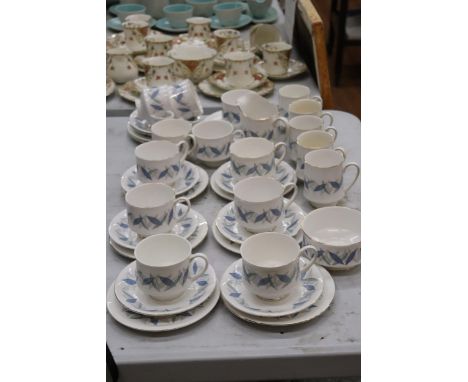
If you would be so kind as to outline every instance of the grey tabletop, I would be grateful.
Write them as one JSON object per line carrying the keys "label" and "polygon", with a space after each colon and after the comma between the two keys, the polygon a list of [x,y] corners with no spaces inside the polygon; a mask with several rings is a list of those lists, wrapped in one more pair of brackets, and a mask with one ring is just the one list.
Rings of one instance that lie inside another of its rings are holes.
{"label": "grey tabletop", "polygon": [[[113,116],[128,116],[133,111],[135,107],[133,103],[123,99],[116,92],[107,98],[107,102],[106,109],[108,117]],[[319,91],[314,81],[310,75],[310,73],[305,73],[292,79],[275,82],[275,87],[274,92],[265,97],[273,102],[277,102],[279,87],[292,83],[297,84],[302,84],[310,87],[312,95],[318,95]],[[276,0],[272,2],[278,14],[278,19],[274,25],[279,29],[284,39],[285,38],[284,21],[284,16]],[[204,107],[210,108],[219,107],[219,100],[205,96],[199,92],[200,97]],[[247,40],[249,40],[249,30],[252,24],[241,30],[242,37]],[[296,58],[297,54],[296,50],[293,47],[292,58]],[[107,30],[107,34],[110,35],[115,32]]]}
{"label": "grey tabletop", "polygon": [[[336,295],[329,309],[311,322],[292,327],[276,328],[263,327],[247,323],[235,317],[226,309],[221,300],[209,315],[196,324],[173,332],[150,334],[129,329],[116,322],[107,313],[107,342],[118,369],[121,381],[229,381],[295,379],[302,378],[360,375],[360,266],[352,271],[332,273],[336,286]],[[137,144],[131,140],[126,131],[127,117],[108,117],[107,122],[107,223],[125,207],[120,181],[121,174],[134,163],[134,149]],[[338,131],[337,145],[345,148],[348,161],[360,162],[360,121],[350,114],[338,111],[331,111],[335,119],[334,124]],[[207,255],[219,279],[229,264],[238,259],[239,255],[227,251],[217,244],[210,231],[206,239],[196,250]],[[218,211],[227,202],[218,196],[209,188],[192,201],[193,208],[202,213],[211,225]],[[107,275],[106,284],[108,288],[120,271],[128,264],[129,260],[117,254],[107,244]],[[360,208],[360,182],[358,179],[343,204],[355,208]],[[299,191],[296,202],[307,212],[313,210]],[[209,108],[210,113],[217,110]],[[211,176],[213,170],[207,170]]]}

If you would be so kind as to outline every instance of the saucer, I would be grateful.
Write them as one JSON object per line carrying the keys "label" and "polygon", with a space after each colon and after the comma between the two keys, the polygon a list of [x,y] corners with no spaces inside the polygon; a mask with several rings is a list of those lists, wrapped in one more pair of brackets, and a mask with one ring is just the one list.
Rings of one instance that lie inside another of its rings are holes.
{"label": "saucer", "polygon": [[211,227],[211,230],[215,239],[218,243],[220,245],[224,248],[228,250],[237,254],[240,254],[240,244],[231,241],[224,237],[221,233],[217,227],[215,222],[214,221]]}
{"label": "saucer", "polygon": [[112,79],[108,78],[110,79],[106,79],[106,97],[112,94],[115,90],[115,83]]}
{"label": "saucer", "polygon": [[[111,239],[118,245],[128,249],[134,250],[139,241],[143,239],[138,234],[129,228],[126,208],[113,218],[109,226],[108,232]],[[180,222],[176,223],[170,232],[184,238],[187,238],[193,234],[198,226],[199,221],[198,217],[200,213],[192,209],[191,209],[186,217]],[[175,216],[180,216],[188,208],[184,205],[179,203],[176,206]]]}
{"label": "saucer", "polygon": [[128,101],[135,103],[135,100],[140,98],[140,92],[136,86],[134,82],[134,80],[131,80],[122,85],[117,87],[118,92],[121,97]]}
{"label": "saucer", "polygon": [[252,22],[257,24],[262,23],[267,24],[276,22],[278,15],[276,9],[272,7],[270,7],[267,12],[265,16],[261,18],[256,18],[252,16]]}
{"label": "saucer", "polygon": [[319,316],[328,309],[335,295],[335,285],[333,279],[328,271],[321,266],[317,266],[321,274],[323,282],[323,292],[316,302],[307,308],[299,312],[292,315],[277,317],[260,317],[242,312],[233,307],[231,304],[224,299],[223,300],[227,309],[236,316],[248,322],[262,325],[275,326],[287,326],[299,324],[307,322]]}
{"label": "saucer", "polygon": [[232,201],[234,198],[234,197],[233,193],[229,193],[220,188],[217,184],[215,178],[214,174],[213,174],[210,179],[210,185],[213,191],[219,196],[224,199]]}
{"label": "saucer", "polygon": [[[199,90],[206,96],[207,96],[219,99],[226,91],[226,90],[221,89],[216,86],[212,84],[207,80],[203,80],[197,85]],[[274,91],[274,83],[270,80],[267,79],[262,85],[257,88],[251,90],[255,92],[260,96],[264,96]]]}
{"label": "saucer", "polygon": [[[294,314],[304,310],[315,303],[323,292],[323,282],[322,275],[318,267],[314,265],[307,271],[300,274],[300,286],[292,291],[289,295],[278,301],[261,299],[246,289],[244,282],[244,273],[242,267],[242,259],[239,259],[230,265],[223,274],[220,285],[222,297],[233,307],[242,312],[258,317],[276,317]],[[269,277],[269,283],[276,284],[281,288],[281,283],[289,282],[278,278]]]}
{"label": "saucer", "polygon": [[175,28],[171,26],[169,20],[166,18],[162,18],[158,20],[157,20],[155,24],[156,27],[161,30],[168,32],[178,33],[183,32],[187,32],[188,30],[188,25],[185,27],[179,28]]}
{"label": "saucer", "polygon": [[[159,301],[146,294],[137,286],[136,275],[136,260],[126,266],[117,277],[115,281],[115,294],[119,302],[126,308],[134,312],[153,317],[171,315],[183,312],[193,308],[207,300],[214,290],[217,284],[216,275],[212,266],[209,265],[206,272],[199,278],[192,282],[186,291],[180,296],[173,300],[167,301]],[[155,288],[161,288],[170,289],[172,285],[178,282],[162,276],[150,281]],[[195,273],[203,263],[200,259],[195,259],[190,268],[184,276]]]}
{"label": "saucer", "polygon": [[207,300],[194,308],[186,311],[179,314],[159,317],[150,317],[138,314],[131,311],[122,306],[115,295],[113,282],[107,293],[107,309],[109,313],[116,321],[125,326],[132,329],[149,332],[164,332],[179,329],[193,324],[200,320],[210,313],[217,303],[220,295],[220,290],[218,286]]}
{"label": "saucer", "polygon": [[151,136],[144,134],[142,134],[135,130],[135,129],[128,121],[127,126],[127,132],[131,138],[135,141],[139,143],[144,143],[146,142],[151,141]]}
{"label": "saucer", "polygon": [[211,17],[211,28],[214,29],[227,29],[225,28],[232,29],[239,29],[243,27],[244,27],[252,22],[252,18],[250,15],[246,14],[241,14],[239,21],[236,25],[230,26],[222,26],[217,16],[215,16],[215,15]]}
{"label": "saucer", "polygon": [[[198,180],[200,176],[198,171],[199,167],[188,161],[184,161],[182,165],[182,175],[178,179],[173,187],[177,196],[179,196],[194,187]],[[121,186],[126,193],[141,183],[137,176],[136,164],[125,171],[121,178]]]}
{"label": "saucer", "polygon": [[[228,161],[214,172],[212,176],[215,178],[216,183],[221,189],[227,193],[232,194],[234,186],[232,172],[231,162]],[[277,167],[276,173],[274,178],[284,185],[291,182],[296,183],[297,179],[295,171],[288,163],[282,161]]]}
{"label": "saucer", "polygon": [[[221,209],[218,213],[215,221],[217,227],[222,235],[231,241],[240,244],[250,237],[254,235],[255,233],[250,232],[240,225],[236,217],[234,202],[230,202]],[[281,220],[272,232],[282,233],[287,235],[293,237],[299,232],[300,225],[305,216],[304,212],[294,201],[286,210]],[[267,211],[264,211],[255,218],[261,221],[268,221],[271,216],[275,217],[274,210]]]}
{"label": "saucer", "polygon": [[224,90],[245,89],[251,90],[259,87],[265,83],[268,79],[267,75],[260,72],[253,72],[254,81],[248,85],[243,86],[239,87],[233,85],[228,81],[226,76],[226,72],[224,70],[213,74],[208,77],[208,81],[213,85],[219,88]]}
{"label": "saucer", "polygon": [[[272,75],[268,74],[268,78],[274,79],[277,80],[289,79],[305,72],[308,70],[306,64],[300,61],[292,59],[290,59],[287,72],[285,74],[277,75]],[[263,69],[263,62],[261,64]]]}
{"label": "saucer", "polygon": [[151,138],[151,126],[154,124],[170,117],[171,114],[169,114],[165,117],[156,118],[148,117],[152,120],[148,121],[137,117],[138,111],[134,110],[129,117],[129,123],[134,130],[139,133],[150,138]]}
{"label": "saucer", "polygon": [[[122,23],[118,17],[116,17],[108,20],[107,19],[106,25],[108,29],[119,31],[123,31],[123,28]],[[157,21],[153,18],[149,21],[149,27],[151,28],[155,26],[156,26]]]}
{"label": "saucer", "polygon": [[[198,221],[198,225],[195,230],[187,239],[190,243],[193,249],[197,246],[204,240],[207,235],[208,231],[208,224],[205,217],[197,212]],[[110,238],[109,244],[114,250],[114,251],[123,256],[133,260],[135,259],[134,252],[133,250],[121,246],[116,243]]]}

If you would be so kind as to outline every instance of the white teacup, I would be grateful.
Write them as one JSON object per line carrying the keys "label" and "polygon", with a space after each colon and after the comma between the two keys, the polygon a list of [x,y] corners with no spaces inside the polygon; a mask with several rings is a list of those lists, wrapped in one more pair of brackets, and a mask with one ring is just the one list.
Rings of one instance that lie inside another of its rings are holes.
{"label": "white teacup", "polygon": [[[126,193],[125,198],[127,208],[128,224],[131,230],[142,236],[148,236],[156,234],[170,232],[173,227],[178,221],[183,220],[188,213],[191,207],[189,199],[182,197],[176,199],[175,191],[170,187],[164,184],[158,183],[140,185]],[[175,209],[177,203],[187,204],[187,208],[181,216],[176,216]]]}
{"label": "white teacup", "polygon": [[[231,144],[230,149],[231,170],[233,177],[233,181],[236,182],[245,178],[257,176],[269,176],[274,177],[276,173],[276,168],[283,160],[287,151],[287,144],[280,142],[275,144],[263,138],[254,138],[250,137],[241,139]],[[275,158],[279,155],[278,159]]]}
{"label": "white teacup", "polygon": [[322,101],[320,96],[314,96],[310,97],[310,88],[304,85],[296,84],[291,84],[280,87],[278,91],[278,99],[279,107],[281,115],[287,118],[288,114],[289,105],[294,101],[305,98],[309,98],[315,99],[321,103]]}
{"label": "white teacup", "polygon": [[188,25],[188,37],[203,40],[207,40],[211,38],[211,34],[210,27],[211,19],[204,17],[191,17],[186,20]]}
{"label": "white teacup", "polygon": [[172,49],[172,45],[173,37],[171,36],[160,33],[155,34],[150,34],[145,37],[145,40],[147,48],[147,54],[146,52],[147,57],[166,56],[169,50]]}
{"label": "white teacup", "polygon": [[[301,133],[297,138],[296,153],[297,153],[296,162],[296,174],[299,179],[303,180],[304,165],[304,161],[305,155],[309,152],[314,150],[325,149],[329,149],[333,148],[337,135],[337,131],[333,128],[328,128],[327,131],[318,130],[314,130]],[[345,153],[342,149],[338,148],[337,150],[341,151],[345,157]]]}
{"label": "white teacup", "polygon": [[[321,149],[309,152],[305,156],[305,163],[303,176],[304,178],[304,196],[313,206],[320,207],[324,206],[335,205],[342,199],[358,178],[360,173],[360,168],[358,164],[353,162],[344,165],[345,155],[341,150]],[[353,167],[357,170],[354,178],[346,187],[342,179],[346,171],[349,167]]]}
{"label": "white teacup", "polygon": [[301,99],[291,102],[288,109],[288,115],[289,119],[299,116],[306,115],[313,115],[321,117],[323,119],[325,116],[329,118],[329,125],[332,125],[334,120],[332,114],[327,112],[322,112],[322,104],[321,100],[315,99]]}
{"label": "white teacup", "polygon": [[[291,118],[288,123],[289,127],[288,142],[289,154],[290,158],[295,161],[297,160],[297,152],[296,147],[297,137],[302,133],[307,131],[324,130],[324,124],[323,117],[319,117],[314,115],[302,115]],[[326,131],[334,131],[336,136],[336,130],[330,126]]]}
{"label": "white teacup", "polygon": [[[302,273],[306,272],[310,269],[317,259],[315,254],[311,259],[305,255],[307,250],[317,250],[313,245],[300,248],[298,243],[292,237],[279,233],[269,232],[253,235],[243,242],[240,248],[242,259],[243,270],[246,289],[257,296],[264,299],[271,300],[279,300],[289,295],[294,289],[299,287],[299,281]],[[301,257],[306,260],[303,266],[300,261]]]}
{"label": "white teacup", "polygon": [[164,56],[159,56],[155,57],[151,57],[143,59],[143,62],[145,66],[145,73],[146,83],[148,87],[155,87],[168,84],[172,84],[174,81],[173,70],[174,60],[168,57]]}
{"label": "white teacup", "polygon": [[181,171],[181,166],[188,153],[189,145],[187,141],[182,141],[177,144],[167,141],[155,141],[157,140],[143,143],[136,147],[135,152],[137,167],[137,178],[143,183],[162,183],[172,185],[176,182],[180,175]]}
{"label": "white teacup", "polygon": [[243,8],[243,4],[238,1],[229,2],[218,4],[213,7],[215,14],[218,19],[220,24],[224,27],[230,27],[235,26],[239,23],[241,16]]}
{"label": "white teacup", "polygon": [[226,79],[230,84],[236,88],[243,88],[251,84],[255,80],[254,75],[252,70],[253,66],[253,61],[255,56],[253,53],[245,51],[235,51],[233,52],[229,52],[223,55],[226,62]]}
{"label": "white teacup", "polygon": [[239,106],[239,102],[241,102],[243,97],[250,94],[256,94],[252,90],[244,89],[235,89],[223,93],[221,97],[223,113],[223,118],[227,120],[232,123],[235,127],[240,126],[240,115],[241,111]]}
{"label": "white teacup", "polygon": [[241,38],[241,34],[238,30],[232,29],[218,29],[213,32],[214,37],[215,37],[218,54],[222,56],[226,53],[236,51],[243,50],[244,46],[243,40]]}
{"label": "white teacup", "polygon": [[263,66],[266,72],[270,75],[281,75],[287,73],[288,70],[290,57],[292,49],[292,46],[282,41],[274,42],[267,43],[262,45],[261,50],[263,55],[263,59],[264,63]]}
{"label": "white teacup", "polygon": [[[193,282],[204,274],[208,266],[208,259],[203,253],[191,254],[192,249],[189,241],[174,234],[160,234],[146,238],[138,243],[135,249],[136,266],[137,274],[136,280],[139,288],[145,293],[158,300],[165,301],[175,299],[183,294]],[[194,260],[198,258],[203,259],[204,265],[194,274],[192,273]]]}
{"label": "white teacup", "polygon": [[124,33],[126,46],[133,52],[142,52],[146,51],[146,47],[145,38],[148,34],[150,29],[148,23],[143,21],[126,21],[122,23]]}
{"label": "white teacup", "polygon": [[193,141],[193,147],[192,152],[196,159],[206,162],[211,162],[218,163],[229,158],[230,153],[229,149],[232,141],[235,139],[244,138],[244,133],[240,130],[234,130],[233,126],[230,122],[222,120],[215,120],[198,123],[194,126],[190,136]]}
{"label": "white teacup", "polygon": [[[283,186],[278,180],[265,176],[256,176],[258,177],[246,178],[236,183],[234,187],[234,201],[236,220],[247,230],[255,233],[262,232],[273,231],[280,222],[284,216],[285,211],[295,199],[297,192],[297,186],[293,183],[289,183]],[[285,204],[283,196],[291,191],[294,190],[293,195]]]}
{"label": "white teacup", "polygon": [[[169,141],[174,143],[178,143],[184,140],[191,141],[190,134],[192,130],[192,124],[184,119],[175,119],[171,118],[162,120],[152,125],[151,128],[152,140],[164,140]],[[191,142],[191,147],[193,147],[193,141]]]}

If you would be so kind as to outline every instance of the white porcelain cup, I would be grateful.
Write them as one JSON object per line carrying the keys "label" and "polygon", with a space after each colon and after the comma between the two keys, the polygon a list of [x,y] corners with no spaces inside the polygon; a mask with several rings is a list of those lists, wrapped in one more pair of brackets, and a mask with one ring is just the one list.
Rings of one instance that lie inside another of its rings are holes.
{"label": "white porcelain cup", "polygon": [[172,84],[174,81],[173,70],[174,62],[171,58],[164,56],[159,56],[155,57],[151,57],[143,59],[143,62],[145,66],[145,73],[146,83],[148,87],[155,87],[168,84]]}
{"label": "white porcelain cup", "polygon": [[[248,291],[261,298],[269,300],[279,300],[287,296],[295,289],[299,287],[300,275],[308,271],[316,261],[317,257],[315,254],[312,258],[306,257],[306,251],[315,249],[314,245],[306,246],[301,249],[298,243],[292,237],[279,233],[269,232],[254,235],[250,237],[241,244],[240,251],[241,252],[245,286]],[[306,259],[301,266],[300,258]]]}
{"label": "white porcelain cup", "polygon": [[[304,178],[304,196],[313,206],[318,207],[334,205],[345,196],[346,192],[351,188],[358,178],[360,174],[360,166],[356,163],[352,162],[345,165],[344,162],[345,158],[344,153],[338,150],[324,149],[312,151],[306,154],[304,159],[305,163],[303,176]],[[356,170],[354,178],[347,186],[343,183],[343,177],[347,170],[353,166]]]}
{"label": "white porcelain cup", "polygon": [[243,97],[250,94],[256,94],[252,90],[244,89],[234,89],[226,92],[222,94],[221,98],[223,113],[223,118],[228,121],[232,123],[236,127],[240,126],[240,115],[241,111],[239,106],[239,102],[241,102]]}
{"label": "white porcelain cup", "polygon": [[171,36],[160,33],[155,34],[150,34],[145,37],[145,40],[147,48],[147,54],[146,52],[147,57],[166,56],[168,52],[172,47],[173,36]]}
{"label": "white porcelain cup", "polygon": [[287,146],[283,141],[275,144],[263,138],[255,138],[251,137],[238,140],[231,144],[230,149],[230,154],[231,170],[233,177],[233,181],[237,182],[245,178],[257,176],[269,176],[274,177],[276,173],[276,168],[283,160],[287,151]]}
{"label": "white porcelain cup", "polygon": [[255,79],[253,72],[253,61],[255,56],[253,53],[245,51],[235,51],[233,52],[229,52],[223,55],[226,62],[226,79],[233,87],[238,88],[243,88],[251,84]]}
{"label": "white porcelain cup", "polygon": [[[314,130],[301,133],[297,138],[296,153],[297,153],[296,162],[296,174],[299,179],[303,180],[304,165],[304,161],[305,155],[309,152],[314,150],[325,149],[332,149],[336,140],[337,135],[337,131],[333,128],[328,128],[327,131],[318,130]],[[344,150],[340,148],[337,149],[345,155]]]}
{"label": "white porcelain cup", "polygon": [[290,57],[292,49],[292,46],[282,41],[274,42],[267,43],[262,45],[261,50],[263,55],[263,59],[264,63],[263,66],[266,72],[270,75],[281,75],[287,73],[288,70]]}
{"label": "white porcelain cup", "polygon": [[[128,222],[130,229],[141,236],[148,236],[156,234],[170,232],[174,225],[179,221],[184,219],[191,208],[190,200],[183,197],[177,198],[174,190],[170,187],[164,184],[158,183],[153,183],[149,184],[142,184],[127,192],[125,198],[127,210]],[[187,204],[187,208],[182,215],[176,217],[175,208],[177,203]]]}
{"label": "white porcelain cup", "polygon": [[301,224],[301,228],[303,233],[303,245],[314,245],[316,249],[309,249],[307,252],[308,256],[316,256],[321,265],[328,266],[332,268],[357,265],[361,260],[361,215],[360,211],[346,207],[335,206],[315,209],[306,216]]}
{"label": "white porcelain cup", "polygon": [[[285,211],[291,204],[294,200],[297,194],[297,186],[293,183],[289,183],[284,186],[277,180],[267,176],[258,176],[241,180],[234,185],[234,202],[236,218],[240,225],[249,231],[254,233],[272,231],[274,230],[284,216]],[[294,190],[290,199],[284,202],[284,195],[292,190]]]}
{"label": "white porcelain cup", "polygon": [[301,99],[291,102],[288,109],[288,115],[289,119],[299,116],[306,115],[314,115],[319,117],[323,119],[325,117],[329,118],[329,125],[332,125],[334,120],[332,114],[327,112],[322,112],[322,104],[321,100],[315,99]]}
{"label": "white porcelain cup", "polygon": [[190,136],[193,141],[193,147],[192,152],[196,159],[206,162],[220,162],[228,159],[230,154],[229,148],[233,140],[243,138],[245,134],[240,130],[234,130],[233,126],[230,122],[221,120],[214,120],[199,123],[194,126],[190,135]]}
{"label": "white porcelain cup", "polygon": [[243,4],[239,1],[235,2],[227,2],[215,5],[213,8],[216,15],[222,27],[231,27],[236,25],[239,23],[243,8]]}
{"label": "white porcelain cup", "polygon": [[187,141],[182,141],[177,144],[167,141],[158,141],[154,141],[146,142],[141,144],[136,147],[135,152],[137,167],[137,175],[139,180],[143,183],[164,183],[172,186],[180,176],[181,170],[181,166],[185,159],[189,149],[189,145]]}
{"label": "white porcelain cup", "polygon": [[296,84],[291,84],[280,87],[278,91],[278,102],[281,115],[288,118],[288,113],[289,105],[294,101],[301,99],[311,98],[316,100],[322,103],[321,97],[317,95],[310,97],[310,88],[304,85]]}
{"label": "white porcelain cup", "polygon": [[243,50],[244,44],[239,31],[234,29],[218,29],[213,32],[215,39],[218,53],[222,57],[225,53]]}
{"label": "white porcelain cup", "polygon": [[[289,155],[292,160],[295,161],[297,160],[297,149],[296,151],[297,138],[300,134],[307,131],[324,130],[324,124],[323,117],[319,117],[314,115],[302,115],[291,118],[288,123],[289,128],[288,131],[288,141]],[[335,128],[330,127],[325,130],[328,131],[332,131],[336,132]]]}
{"label": "white porcelain cup", "polygon": [[156,123],[151,126],[151,130],[152,140],[163,140],[172,142],[177,144],[178,142],[186,140],[189,144],[189,152],[193,146],[193,141],[189,135],[192,130],[192,125],[190,122],[183,119],[177,119],[171,118],[162,120]]}
{"label": "white porcelain cup", "polygon": [[[135,249],[136,266],[137,274],[136,280],[139,288],[146,294],[160,301],[166,301],[175,299],[183,294],[193,282],[204,274],[208,267],[208,258],[203,254],[199,253],[191,255],[192,250],[190,242],[185,239],[173,234],[159,234],[144,239],[138,243]],[[194,266],[195,259],[201,259],[205,265],[201,267]]]}
{"label": "white porcelain cup", "polygon": [[146,47],[145,38],[148,35],[150,28],[148,23],[143,21],[126,21],[122,23],[125,39],[125,43],[128,48],[134,52],[142,52],[146,51]]}
{"label": "white porcelain cup", "polygon": [[210,18],[202,17],[191,17],[186,20],[188,25],[188,37],[201,40],[207,40],[211,38],[211,32],[210,28],[211,20]]}

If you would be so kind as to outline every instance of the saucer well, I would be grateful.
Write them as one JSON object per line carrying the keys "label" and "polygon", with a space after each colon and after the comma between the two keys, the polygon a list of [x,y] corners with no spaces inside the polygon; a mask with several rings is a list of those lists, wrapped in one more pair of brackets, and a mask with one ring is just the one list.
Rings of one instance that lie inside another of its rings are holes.
{"label": "saucer well", "polygon": [[[117,244],[122,247],[134,250],[139,241],[143,239],[137,235],[137,233],[131,230],[128,224],[127,213],[126,208],[113,218],[108,229],[110,238]],[[198,226],[198,216],[201,214],[192,209],[191,209],[185,218],[179,222],[175,224],[170,233],[176,234],[184,238],[187,238],[193,234]],[[181,216],[187,207],[179,202],[176,206],[175,215],[177,216]]]}
{"label": "saucer well", "polygon": [[135,110],[130,114],[128,122],[135,131],[143,136],[147,136],[151,139],[151,127],[153,124],[168,118],[171,117],[169,113],[166,117],[156,118],[152,118],[151,116],[149,121],[138,117],[138,110]]}
{"label": "saucer well", "polygon": [[[229,240],[236,243],[241,244],[248,238],[254,235],[254,233],[248,231],[240,225],[235,213],[235,209],[234,202],[230,202],[219,211],[215,221],[217,227],[222,235]],[[286,210],[281,220],[273,232],[283,233],[293,237],[299,232],[300,225],[305,216],[304,212],[294,201]],[[270,221],[271,216],[275,216],[274,211],[264,211],[256,217],[262,221]]]}
{"label": "saucer well", "polygon": [[[117,277],[115,281],[115,294],[119,302],[126,308],[134,312],[148,316],[164,316],[177,314],[194,308],[208,299],[216,287],[217,282],[215,272],[212,266],[209,265],[206,272],[200,277],[192,282],[185,292],[179,297],[173,300],[167,301],[159,301],[144,293],[137,285],[136,277],[137,275],[136,260],[126,266]],[[150,281],[155,288],[170,289],[172,284],[176,281],[163,277],[158,277]],[[196,259],[192,263],[191,268],[188,272],[180,277],[184,277],[188,274],[196,273],[203,264],[202,260]]]}
{"label": "saucer well", "polygon": [[216,182],[214,174],[213,174],[210,179],[210,185],[213,191],[219,196],[224,199],[232,201],[234,197],[234,195],[225,191],[218,186]]}
{"label": "saucer well", "polygon": [[[308,69],[305,63],[302,62],[297,60],[291,59],[290,59],[287,72],[285,74],[279,75],[268,75],[268,78],[276,80],[280,80],[289,79],[306,72]],[[263,68],[263,61],[261,64]]]}
{"label": "saucer well", "polygon": [[207,300],[194,308],[178,314],[158,317],[150,317],[138,314],[127,309],[118,301],[115,295],[113,283],[110,287],[107,294],[107,309],[109,313],[116,321],[125,326],[132,329],[148,332],[163,332],[170,331],[186,327],[199,321],[211,312],[216,305],[220,295],[220,290],[218,286]]}
{"label": "saucer well", "polygon": [[223,299],[224,302],[227,309],[236,316],[248,322],[262,325],[275,326],[289,326],[304,323],[310,321],[319,316],[328,309],[335,295],[335,284],[329,272],[324,268],[320,266],[317,266],[321,274],[323,281],[323,290],[321,295],[316,302],[307,308],[295,314],[278,317],[260,317],[240,311],[233,307],[227,300]]}
{"label": "saucer well", "polygon": [[252,22],[252,18],[250,15],[246,14],[241,14],[239,21],[236,25],[230,26],[222,26],[217,16],[212,16],[211,27],[213,29],[223,29],[227,28],[232,29],[239,29],[244,27]]}
{"label": "saucer well", "polygon": [[265,16],[261,18],[256,18],[252,16],[252,22],[256,24],[262,23],[264,24],[273,23],[277,21],[278,15],[276,9],[272,7],[270,7],[267,12]]}
{"label": "saucer well", "polygon": [[248,85],[240,87],[234,85],[229,82],[226,76],[226,72],[224,70],[213,74],[208,77],[208,81],[213,85],[219,88],[227,91],[237,89],[246,89],[251,90],[259,87],[265,83],[268,80],[267,75],[259,72],[254,72],[253,77],[254,77],[254,81]]}
{"label": "saucer well", "polygon": [[[194,187],[197,183],[200,177],[199,171],[200,167],[188,161],[184,161],[182,165],[182,173],[181,175],[173,187],[175,191],[177,196],[180,196]],[[125,171],[121,178],[121,186],[125,193],[127,192],[135,187],[141,183],[137,176],[137,171],[136,164]]]}
{"label": "saucer well", "polygon": [[[123,28],[122,23],[118,17],[117,17],[107,20],[106,24],[107,28],[112,30],[119,31],[123,31]],[[157,22],[153,17],[149,22],[149,24],[150,28],[155,27]]]}
{"label": "saucer well", "polygon": [[[230,265],[223,274],[220,284],[222,297],[232,306],[238,310],[247,314],[259,317],[276,317],[294,314],[304,310],[315,303],[323,292],[323,282],[322,275],[318,267],[314,265],[307,271],[300,274],[300,283],[299,287],[295,289],[286,297],[277,301],[261,299],[253,294],[245,288],[244,274],[241,258]],[[291,282],[284,278],[269,277],[269,284],[278,284],[279,289],[282,283]]]}
{"label": "saucer well", "polygon": [[187,32],[188,30],[188,24],[186,27],[178,28],[173,28],[170,24],[169,20],[166,18],[162,18],[158,20],[157,20],[155,24],[156,28],[168,32],[176,33]]}
{"label": "saucer well", "polygon": [[215,239],[218,243],[220,245],[224,248],[228,250],[237,254],[240,254],[240,244],[231,241],[226,238],[222,235],[217,227],[215,222],[214,222],[211,227],[212,232]]}
{"label": "saucer well", "polygon": [[127,132],[130,137],[131,138],[135,141],[139,143],[142,143],[147,142],[151,140],[151,137],[145,134],[139,133],[128,121],[127,126]]}
{"label": "saucer well", "polygon": [[[207,80],[203,80],[197,85],[199,90],[205,95],[211,97],[219,99],[226,91],[226,90],[218,88],[218,87],[212,84]],[[257,88],[251,90],[257,93],[258,95],[265,96],[274,91],[274,84],[271,80],[267,80],[267,81]]]}

